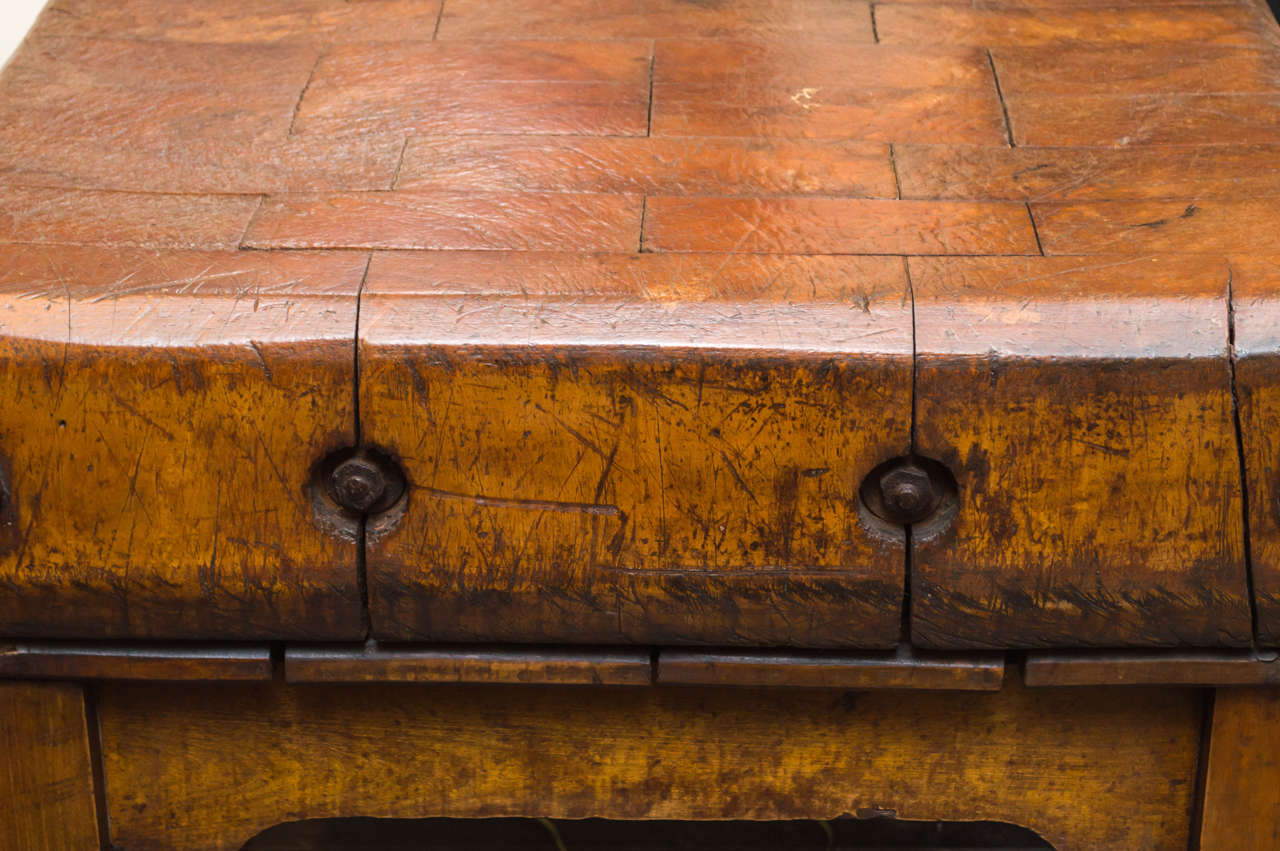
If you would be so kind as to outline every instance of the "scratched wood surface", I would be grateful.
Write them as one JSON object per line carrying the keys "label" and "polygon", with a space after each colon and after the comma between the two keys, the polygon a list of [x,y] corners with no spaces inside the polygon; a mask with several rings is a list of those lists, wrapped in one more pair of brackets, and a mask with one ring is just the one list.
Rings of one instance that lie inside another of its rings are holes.
{"label": "scratched wood surface", "polygon": [[1258,851],[1276,847],[1280,840],[1280,743],[1276,734],[1280,724],[1280,690],[1257,687],[1220,689],[1215,692],[1204,781],[1203,808],[1198,848],[1228,851]]}
{"label": "scratched wood surface", "polygon": [[[0,630],[51,636],[364,639],[566,641],[889,647],[902,637],[903,585],[910,585],[908,636],[934,646],[1239,645],[1251,642],[1243,497],[1233,418],[1241,419],[1260,640],[1280,643],[1280,541],[1270,424],[1280,412],[1280,340],[1266,334],[1270,256],[1280,256],[1280,28],[1256,0],[1006,0],[1002,3],[634,0],[206,0],[53,0],[0,79]],[[411,487],[393,513],[369,520],[367,594],[361,594],[358,530],[316,517],[305,482],[320,455],[361,439],[402,462]],[[857,487],[875,465],[913,449],[948,464],[959,486],[954,522],[915,537],[909,577],[902,535],[865,522]]]}
{"label": "scratched wood surface", "polygon": [[112,842],[127,849],[235,849],[265,828],[285,820],[357,816],[393,818],[539,816],[557,818],[756,820],[892,815],[911,820],[999,820],[1030,827],[1059,849],[1186,847],[1203,701],[1194,689],[1133,689],[1119,702],[1108,690],[1024,690],[1014,685],[994,694],[680,688],[530,688],[519,686],[293,686],[108,684],[101,691],[100,709]]}

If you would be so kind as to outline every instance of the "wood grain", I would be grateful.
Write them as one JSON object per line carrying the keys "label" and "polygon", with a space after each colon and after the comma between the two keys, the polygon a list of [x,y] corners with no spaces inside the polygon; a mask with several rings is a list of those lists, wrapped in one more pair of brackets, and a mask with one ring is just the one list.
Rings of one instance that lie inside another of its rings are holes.
{"label": "wood grain", "polygon": [[5,272],[0,290],[0,446],[5,486],[0,527],[0,630],[7,635],[75,637],[259,638],[278,637],[359,638],[356,542],[333,536],[317,525],[308,491],[310,469],[320,456],[355,439],[352,395],[355,296],[367,259],[359,255],[109,251],[84,248],[7,247],[0,251]]}
{"label": "wood grain", "polygon": [[180,644],[33,642],[0,643],[0,677],[22,679],[204,681],[212,680],[265,681],[272,679],[272,661],[269,647],[248,645],[196,645]]}
{"label": "wood grain", "polygon": [[60,684],[0,683],[0,752],[4,764],[0,774],[0,847],[28,851],[56,851],[99,848],[100,844],[83,689],[78,685]]}
{"label": "wood grain", "polygon": [[1004,676],[1004,657],[999,654],[933,654],[917,652],[904,645],[894,653],[853,653],[830,651],[791,651],[761,650],[745,651],[661,650],[658,655],[657,684],[874,690],[880,689],[1000,691]]}
{"label": "wood grain", "polygon": [[1280,199],[1263,199],[1208,201],[1115,202],[1103,205],[1090,203],[1034,204],[1030,207],[1046,254],[1223,254],[1237,251],[1243,245],[1258,255],[1280,254],[1280,236],[1273,226],[1280,211]]}
{"label": "wood grain", "polygon": [[646,649],[608,649],[462,645],[446,646],[377,645],[372,643],[365,646],[289,647],[285,655],[285,679],[292,683],[322,682],[371,683],[380,682],[619,686],[648,686],[652,680],[650,652]]}
{"label": "wood grain", "polygon": [[832,818],[843,814],[886,815],[907,819],[999,820],[1029,826],[1059,849],[1118,847],[1175,848],[1186,844],[1202,702],[1194,690],[1132,690],[1119,702],[1109,690],[1006,690],[987,695],[907,693],[836,694],[817,690],[592,689],[384,686],[181,687],[109,685],[102,692],[101,713],[113,843],[132,849],[183,847],[234,849],[265,827],[284,820],[343,816],[742,819]]}
{"label": "wood grain", "polygon": [[1280,748],[1276,740],[1277,725],[1280,721],[1280,691],[1261,688],[1219,689],[1215,695],[1205,780],[1199,848],[1229,851],[1258,851],[1275,847],[1280,840],[1280,786],[1274,781],[1280,773]]}
{"label": "wood grain", "polygon": [[916,301],[916,451],[945,462],[958,478],[960,506],[952,526],[930,538],[917,535],[912,563],[912,638],[918,644],[940,648],[1021,646],[1246,645],[1251,639],[1227,350],[1227,270],[1221,259],[1118,258],[911,258],[909,265]]}
{"label": "wood grain", "polygon": [[1273,61],[1273,50],[1198,44],[1192,51],[1182,44],[1157,43],[1119,47],[1107,45],[1018,47],[1000,47],[991,51],[1003,94],[1012,98],[1030,94],[1061,95],[1115,94],[1121,87],[1126,95],[1177,94],[1273,93],[1280,90],[1280,70]]}
{"label": "wood grain", "polygon": [[[506,257],[378,258],[368,276],[361,312],[361,409],[365,439],[395,452],[411,484],[403,521],[369,541],[370,597],[376,636],[399,640],[702,642],[885,647],[897,643],[902,568],[900,542],[874,537],[857,519],[856,488],[874,465],[906,450],[910,410],[910,316],[901,261],[817,257],[794,267],[791,260],[718,257],[686,260],[647,255],[568,259],[552,254],[510,269]],[[687,320],[673,325],[665,319],[678,309]]]}

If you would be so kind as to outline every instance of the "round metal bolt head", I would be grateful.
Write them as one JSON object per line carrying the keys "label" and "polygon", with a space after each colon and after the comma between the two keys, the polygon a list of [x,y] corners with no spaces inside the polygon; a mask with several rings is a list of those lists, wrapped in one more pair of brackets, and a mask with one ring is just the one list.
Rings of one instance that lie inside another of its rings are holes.
{"label": "round metal bolt head", "polygon": [[364,513],[381,500],[386,492],[387,482],[383,471],[375,464],[362,458],[357,457],[341,462],[332,472],[329,483],[332,496],[341,506],[349,510]]}
{"label": "round metal bolt head", "polygon": [[885,508],[894,514],[897,521],[905,523],[913,522],[922,518],[934,509],[937,498],[929,473],[917,466],[908,464],[886,473],[880,483],[881,495]]}

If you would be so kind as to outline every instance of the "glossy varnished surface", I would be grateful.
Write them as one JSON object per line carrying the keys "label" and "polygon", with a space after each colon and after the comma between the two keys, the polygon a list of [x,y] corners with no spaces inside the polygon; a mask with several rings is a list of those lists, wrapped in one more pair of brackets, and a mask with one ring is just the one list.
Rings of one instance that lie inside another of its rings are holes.
{"label": "glossy varnished surface", "polygon": [[[71,637],[688,643],[888,648],[907,637],[934,647],[1247,645],[1252,639],[1237,413],[1243,446],[1260,639],[1280,636],[1275,417],[1280,415],[1280,340],[1269,332],[1279,250],[1280,30],[1253,1],[1018,0],[1002,3],[563,0],[209,0],[53,0],[0,82],[0,634]],[[369,525],[365,594],[356,532],[315,510],[308,479],[322,454],[357,441],[381,446],[406,469],[406,501]],[[954,523],[918,530],[909,561],[902,532],[875,527],[859,512],[858,486],[875,465],[914,450],[947,463],[959,486]]]}

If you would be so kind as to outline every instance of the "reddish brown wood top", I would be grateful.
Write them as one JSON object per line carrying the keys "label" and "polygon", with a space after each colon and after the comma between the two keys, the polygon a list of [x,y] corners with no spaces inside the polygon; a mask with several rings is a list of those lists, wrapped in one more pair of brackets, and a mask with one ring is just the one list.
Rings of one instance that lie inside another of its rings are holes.
{"label": "reddish brown wood top", "polygon": [[[0,633],[13,636],[681,643],[889,648],[905,636],[931,647],[1230,645],[1280,641],[1280,451],[1269,437],[1280,414],[1280,340],[1272,332],[1280,253],[1280,29],[1255,0],[1195,3],[1118,0],[1010,0],[1006,3],[633,0],[208,0],[53,0],[0,79]],[[905,534],[870,519],[858,489],[876,465],[914,451],[946,464],[956,480],[946,519]],[[333,522],[313,486],[321,457],[356,442],[380,446],[405,469],[408,493],[389,516]]]}

